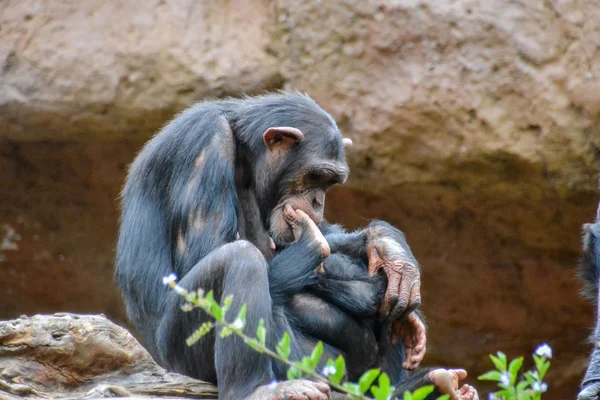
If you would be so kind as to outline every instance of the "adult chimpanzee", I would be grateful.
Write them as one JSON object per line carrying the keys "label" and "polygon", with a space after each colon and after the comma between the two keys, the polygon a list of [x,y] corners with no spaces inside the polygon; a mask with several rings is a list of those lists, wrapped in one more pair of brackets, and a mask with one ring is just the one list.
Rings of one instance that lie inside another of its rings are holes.
{"label": "adult chimpanzee", "polygon": [[[161,277],[173,271],[181,278],[180,284],[189,289],[202,288],[214,291],[217,300],[229,294],[234,296],[231,312],[235,314],[244,302],[252,312],[248,320],[248,331],[254,331],[260,318],[264,320],[269,333],[268,344],[273,346],[280,316],[274,313],[273,301],[298,288],[308,271],[296,268],[305,257],[314,257],[309,263],[319,264],[328,254],[329,247],[314,252],[321,244],[312,240],[294,240],[293,223],[283,215],[285,208],[304,213],[313,223],[322,224],[325,193],[331,185],[344,182],[348,174],[343,140],[333,119],[305,95],[293,93],[199,104],[185,111],[170,123],[146,145],[131,166],[122,196],[122,211],[116,261],[116,279],[122,291],[130,319],[142,335],[152,355],[164,366],[171,370],[219,384],[221,398],[269,398],[264,385],[282,374],[280,368],[265,355],[256,353],[236,337],[224,339],[212,334],[188,349],[184,339],[208,317],[202,313],[180,313],[180,297],[156,285]],[[337,251],[362,249],[368,253],[370,270],[383,269],[389,278],[382,310],[386,315],[396,317],[414,309],[420,302],[418,267],[407,262],[399,245],[382,230],[375,227],[353,234],[335,233],[330,246]],[[325,389],[318,384],[305,381],[291,381],[282,387],[288,398],[318,398]],[[415,332],[423,323],[416,317],[404,319],[407,329],[413,323]],[[323,223],[322,232],[328,234],[328,226]]]}
{"label": "adult chimpanzee", "polygon": [[600,204],[599,206],[595,222],[591,224],[585,224],[583,227],[583,256],[580,270],[581,276],[586,285],[584,293],[588,298],[595,300],[597,314],[595,331],[592,340],[594,344],[594,349],[591,355],[589,365],[582,383],[582,389],[579,394],[578,400],[597,400],[600,396],[600,301],[599,290],[600,268]]}

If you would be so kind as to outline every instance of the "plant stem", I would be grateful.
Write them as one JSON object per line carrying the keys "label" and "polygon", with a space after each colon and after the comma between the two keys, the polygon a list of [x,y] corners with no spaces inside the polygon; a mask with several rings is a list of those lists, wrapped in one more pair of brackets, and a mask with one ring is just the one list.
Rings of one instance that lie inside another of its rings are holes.
{"label": "plant stem", "polygon": [[[275,352],[271,350],[258,341],[257,340],[258,346],[261,350],[261,351],[273,358],[299,370],[308,376],[322,382],[326,383],[330,386],[345,393],[350,394],[359,398],[364,399],[370,399],[362,395],[357,395],[348,391],[340,385],[332,383],[324,377],[311,370],[295,364],[291,361],[281,356]],[[238,336],[247,341],[256,340],[246,335],[242,331],[232,327],[217,320],[217,326],[227,326]]]}

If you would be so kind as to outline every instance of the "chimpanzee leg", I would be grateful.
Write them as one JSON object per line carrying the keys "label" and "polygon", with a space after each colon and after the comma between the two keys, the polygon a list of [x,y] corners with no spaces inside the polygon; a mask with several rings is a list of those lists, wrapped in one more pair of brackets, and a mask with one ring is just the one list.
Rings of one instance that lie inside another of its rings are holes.
{"label": "chimpanzee leg", "polygon": [[[191,347],[186,346],[185,339],[204,322],[213,320],[200,309],[185,313],[180,310],[183,299],[174,292],[169,292],[164,316],[157,333],[158,346],[162,363],[169,368],[178,372],[214,383],[218,383],[221,399],[246,398],[259,386],[269,383],[274,377],[270,359],[266,355],[255,352],[236,336],[221,338],[213,331]],[[225,296],[233,295],[233,302],[226,316],[229,321],[236,316],[242,304],[246,303],[248,308],[246,331],[253,336],[261,317],[264,321],[268,332],[272,332],[272,307],[268,284],[267,263],[257,248],[247,241],[237,241],[223,246],[212,252],[192,268],[179,284],[189,290],[201,288],[206,291],[213,290],[215,299],[220,302]]]}
{"label": "chimpanzee leg", "polygon": [[399,398],[403,398],[403,393],[407,391],[412,392],[421,387],[430,385],[434,385],[434,391],[426,397],[426,400],[434,400],[445,394],[451,395],[453,399],[462,400],[479,400],[478,394],[475,388],[466,384],[460,385],[460,381],[465,379],[467,375],[466,371],[458,369],[428,368],[420,368],[413,372],[409,375],[408,371],[402,368],[402,363],[404,362],[405,352],[404,346],[400,341],[395,345],[380,343],[380,358],[377,366],[383,371],[387,373],[392,383],[396,388],[394,396]]}

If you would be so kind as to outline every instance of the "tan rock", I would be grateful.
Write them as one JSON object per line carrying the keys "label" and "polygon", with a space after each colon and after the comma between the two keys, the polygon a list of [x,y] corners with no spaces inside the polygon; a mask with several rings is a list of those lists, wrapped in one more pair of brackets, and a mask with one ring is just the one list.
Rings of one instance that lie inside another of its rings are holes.
{"label": "tan rock", "polygon": [[284,87],[305,90],[336,118],[342,131],[356,143],[349,154],[353,175],[346,186],[332,191],[328,199],[327,216],[353,227],[364,225],[368,218],[380,217],[404,229],[423,268],[423,304],[431,328],[427,363],[468,366],[471,378],[491,366],[484,353],[502,349],[515,356],[531,352],[541,341],[549,341],[555,351],[548,400],[574,397],[578,378],[574,368],[590,349],[584,340],[593,324],[593,308],[579,298],[574,266],[580,252],[579,227],[594,217],[600,143],[600,3],[594,0],[500,1],[451,0],[270,2],[98,1],[45,2],[6,0],[0,7],[0,222],[9,224],[19,237],[17,250],[0,251],[4,276],[0,282],[1,316],[54,311],[105,312],[117,321],[124,322],[120,301],[112,285],[112,262],[117,216],[115,206],[125,169],[142,142],[177,111],[199,99]]}

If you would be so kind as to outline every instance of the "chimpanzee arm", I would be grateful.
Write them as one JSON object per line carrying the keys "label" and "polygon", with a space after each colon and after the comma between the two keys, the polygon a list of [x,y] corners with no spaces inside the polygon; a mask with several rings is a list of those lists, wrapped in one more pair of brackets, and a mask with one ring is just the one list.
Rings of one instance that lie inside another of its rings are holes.
{"label": "chimpanzee arm", "polygon": [[340,253],[345,254],[353,258],[362,260],[363,262],[368,263],[367,254],[367,228],[353,232],[346,232],[340,225],[327,223],[327,221],[323,221],[319,226],[319,227],[329,244],[332,253]]}
{"label": "chimpanzee arm", "polygon": [[323,222],[320,227],[331,248],[331,253],[342,253],[354,258],[361,260],[368,265],[369,273],[373,276],[378,270],[383,270],[388,278],[388,285],[382,306],[382,310],[387,314],[387,318],[397,319],[405,313],[409,313],[420,305],[420,270],[419,265],[410,248],[403,233],[391,225],[383,221],[373,220],[366,228],[352,233],[347,233],[339,226]]}
{"label": "chimpanzee arm", "polygon": [[294,294],[299,292],[308,286],[316,280],[316,275],[314,271],[323,260],[323,256],[318,250],[312,238],[306,237],[296,243],[292,244],[276,255],[269,265],[269,279],[270,293],[274,304],[281,305]]}
{"label": "chimpanzee arm", "polygon": [[578,399],[583,400],[589,400],[597,398],[600,393],[600,313],[598,289],[598,284],[600,276],[600,218],[593,224],[585,224],[583,228],[583,256],[581,264],[580,274],[586,286],[584,293],[586,296],[595,300],[597,311],[596,326],[594,334],[591,340],[594,344],[594,348],[590,358],[589,364],[581,386],[582,390],[579,394]]}
{"label": "chimpanzee arm", "polygon": [[368,255],[367,248],[370,240],[375,236],[380,236],[384,234],[391,239],[397,242],[406,252],[411,261],[417,262],[407,242],[404,234],[399,230],[386,222],[378,220],[372,220],[366,228],[348,233],[339,225],[335,224],[331,224],[324,220],[320,225],[321,231],[329,243],[332,253],[342,253],[354,258],[358,258],[368,263]]}

